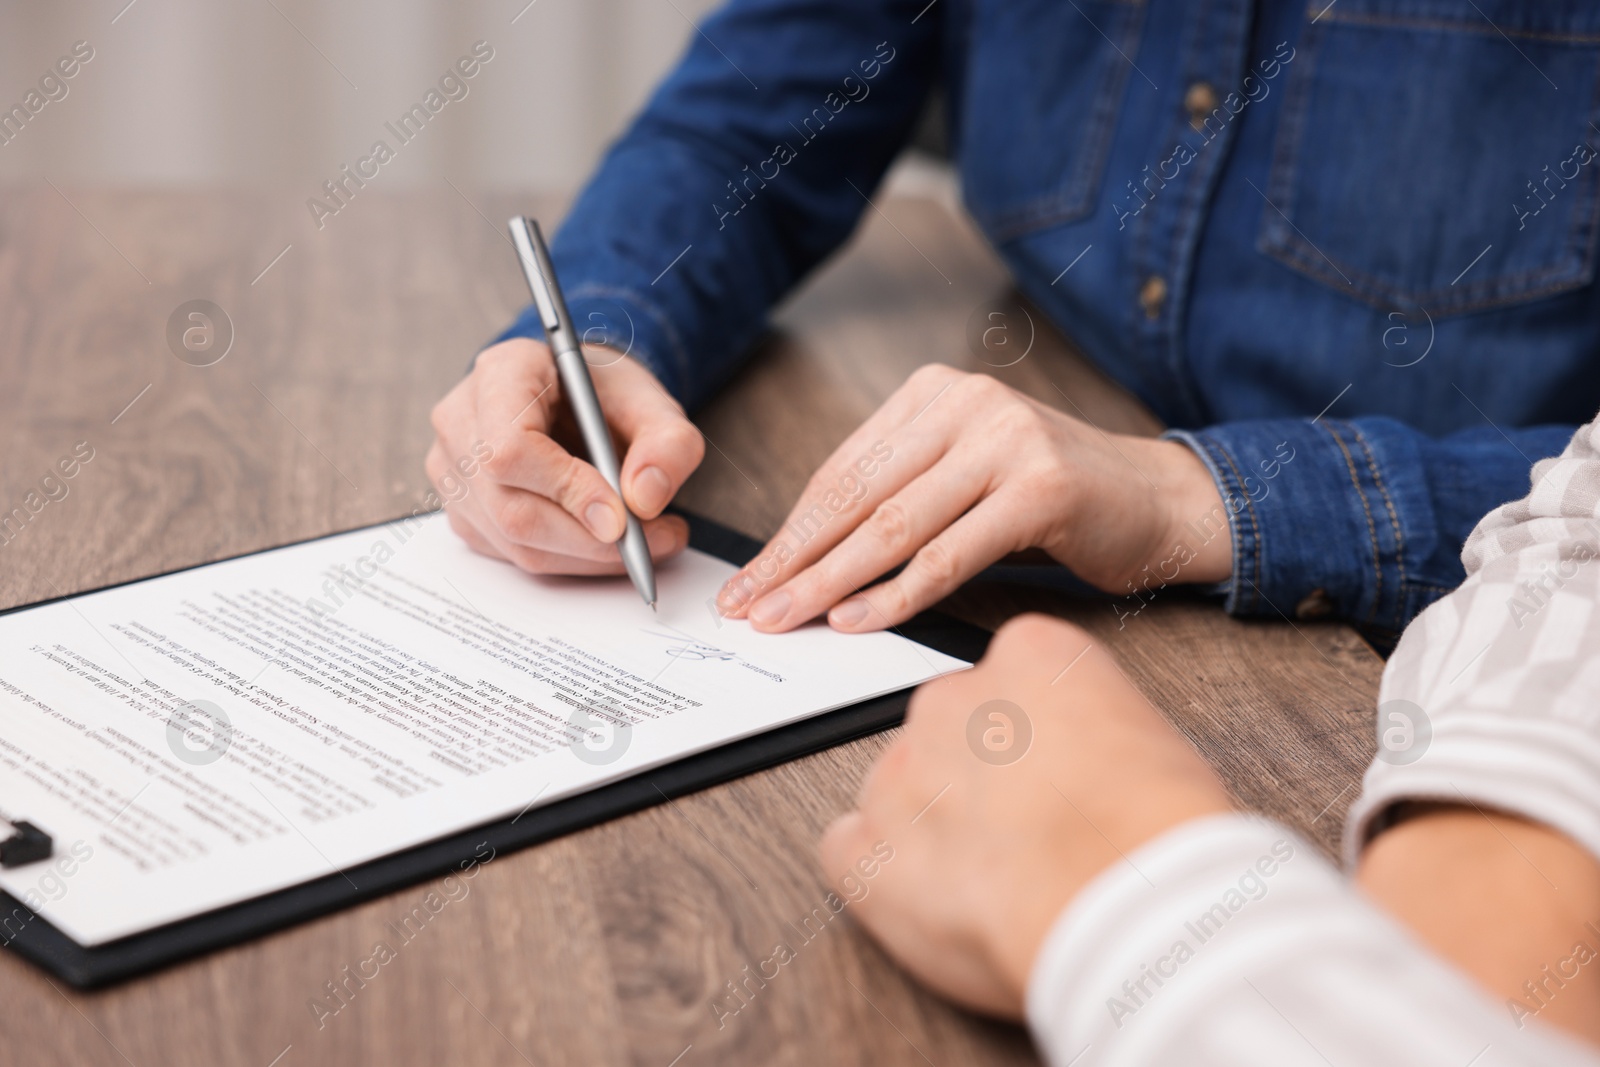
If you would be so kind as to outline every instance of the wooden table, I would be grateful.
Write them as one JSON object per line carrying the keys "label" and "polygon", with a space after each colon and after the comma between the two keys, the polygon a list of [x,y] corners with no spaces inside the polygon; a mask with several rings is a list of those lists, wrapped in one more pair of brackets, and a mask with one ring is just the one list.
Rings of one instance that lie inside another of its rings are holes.
{"label": "wooden table", "polygon": [[[0,511],[10,510],[58,457],[86,439],[96,453],[63,500],[51,502],[0,553],[0,606],[19,604],[390,518],[421,501],[428,408],[460,374],[467,359],[526,299],[508,247],[492,222],[519,208],[557,214],[561,203],[459,192],[367,190],[318,233],[295,192],[157,193],[26,186],[6,190],[0,210]],[[181,1065],[424,1064],[979,1064],[1034,1062],[1025,1033],[958,1012],[917,987],[848,922],[834,924],[720,1030],[709,1003],[824,896],[814,843],[829,819],[846,808],[885,737],[866,739],[492,862],[454,904],[321,1029],[307,1003],[423,896],[424,885],[98,993],[77,994],[0,952],[0,1063]],[[1007,293],[1006,274],[970,227],[934,200],[895,198],[777,315],[778,335],[698,420],[712,446],[681,502],[759,537],[773,533],[812,468],[920,362],[984,369],[965,339],[972,310]],[[956,612],[989,626],[1025,608],[1071,617],[1104,639],[1127,672],[1221,772],[1243,806],[1271,813],[1329,849],[1371,750],[1371,711],[1382,664],[1345,626],[1231,621],[1215,605],[1168,590],[1122,629],[1108,604],[1018,587],[975,586],[953,599]],[[1155,432],[1159,424],[1039,324],[1034,350],[999,377],[1109,430]],[[232,349],[212,367],[181,363],[165,341],[169,315],[199,297],[222,305],[234,326]]]}

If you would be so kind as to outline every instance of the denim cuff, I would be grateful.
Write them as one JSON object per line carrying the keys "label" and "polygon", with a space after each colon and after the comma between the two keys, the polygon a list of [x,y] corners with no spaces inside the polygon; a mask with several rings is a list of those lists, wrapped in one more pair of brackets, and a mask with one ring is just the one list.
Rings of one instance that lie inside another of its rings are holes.
{"label": "denim cuff", "polygon": [[1223,424],[1196,431],[1170,431],[1162,436],[1188,444],[1205,463],[1219,489],[1233,539],[1233,574],[1227,588],[1226,610],[1233,614],[1307,620],[1336,617],[1383,632],[1396,632],[1439,591],[1408,577],[1408,542],[1431,547],[1437,536],[1432,506],[1416,455],[1406,434],[1385,434],[1383,425],[1321,419],[1252,421]]}
{"label": "denim cuff", "polygon": [[[606,345],[644,365],[674,398],[685,402],[685,384],[690,380],[688,355],[681,338],[665,314],[655,305],[630,289],[594,284],[581,284],[565,294],[568,312],[584,346]],[[519,336],[542,341],[546,336],[536,306],[530,304],[491,344]]]}

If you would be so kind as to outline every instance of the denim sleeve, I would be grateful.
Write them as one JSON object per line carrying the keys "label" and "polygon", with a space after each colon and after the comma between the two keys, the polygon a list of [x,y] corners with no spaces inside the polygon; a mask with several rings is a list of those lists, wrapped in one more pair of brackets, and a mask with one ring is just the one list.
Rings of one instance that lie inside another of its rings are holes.
{"label": "denim sleeve", "polygon": [[1435,439],[1389,417],[1342,420],[1267,420],[1227,423],[1196,431],[1170,431],[1166,436],[1191,446],[1207,465],[1221,493],[1233,539],[1233,576],[1226,586],[1227,610],[1234,614],[1310,619],[1334,616],[1360,626],[1373,637],[1390,643],[1410,619],[1465,578],[1460,555],[1465,538],[1488,510],[1527,494],[1532,463],[1560,453],[1573,433],[1573,426],[1542,426],[1508,431],[1485,425]]}
{"label": "denim sleeve", "polygon": [[[552,243],[552,255],[574,322],[587,339],[627,349],[655,373],[669,391],[691,408],[715,390],[763,329],[767,313],[797,281],[848,236],[893,158],[907,139],[935,77],[940,51],[941,8],[920,0],[733,0],[702,22],[686,54],[592,176]],[[529,308],[498,338],[543,336],[536,311]]]}

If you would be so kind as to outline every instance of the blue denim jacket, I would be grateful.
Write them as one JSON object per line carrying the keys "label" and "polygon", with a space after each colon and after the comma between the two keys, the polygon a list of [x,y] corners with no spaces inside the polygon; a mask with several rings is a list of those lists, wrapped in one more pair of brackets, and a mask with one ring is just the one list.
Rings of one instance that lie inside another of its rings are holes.
{"label": "blue denim jacket", "polygon": [[[1309,0],[893,0],[733,0],[703,23],[683,60],[601,164],[561,229],[553,250],[574,314],[596,340],[619,334],[687,405],[703,400],[739,364],[775,303],[850,233],[936,82],[943,85],[965,203],[1030,298],[1111,375],[1145,401],[1205,460],[1230,506],[1235,557],[1227,607],[1239,615],[1337,615],[1381,633],[1395,630],[1463,577],[1458,555],[1468,530],[1490,507],[1525,494],[1532,462],[1555,453],[1600,404],[1600,307],[1593,288],[1600,178],[1600,5],[1590,0]],[[537,317],[526,313],[504,336],[539,336]],[[1178,564],[1141,592],[1182,576]]]}

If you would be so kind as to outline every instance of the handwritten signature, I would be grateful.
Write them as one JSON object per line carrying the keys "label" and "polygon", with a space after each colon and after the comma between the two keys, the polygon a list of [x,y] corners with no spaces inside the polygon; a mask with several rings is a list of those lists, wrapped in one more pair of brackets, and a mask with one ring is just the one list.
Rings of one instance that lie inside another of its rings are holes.
{"label": "handwritten signature", "polygon": [[681,659],[695,660],[734,661],[740,657],[735,653],[698,640],[680,631],[667,632],[643,627],[642,632],[649,636],[660,638],[675,643],[666,650],[667,655]]}

